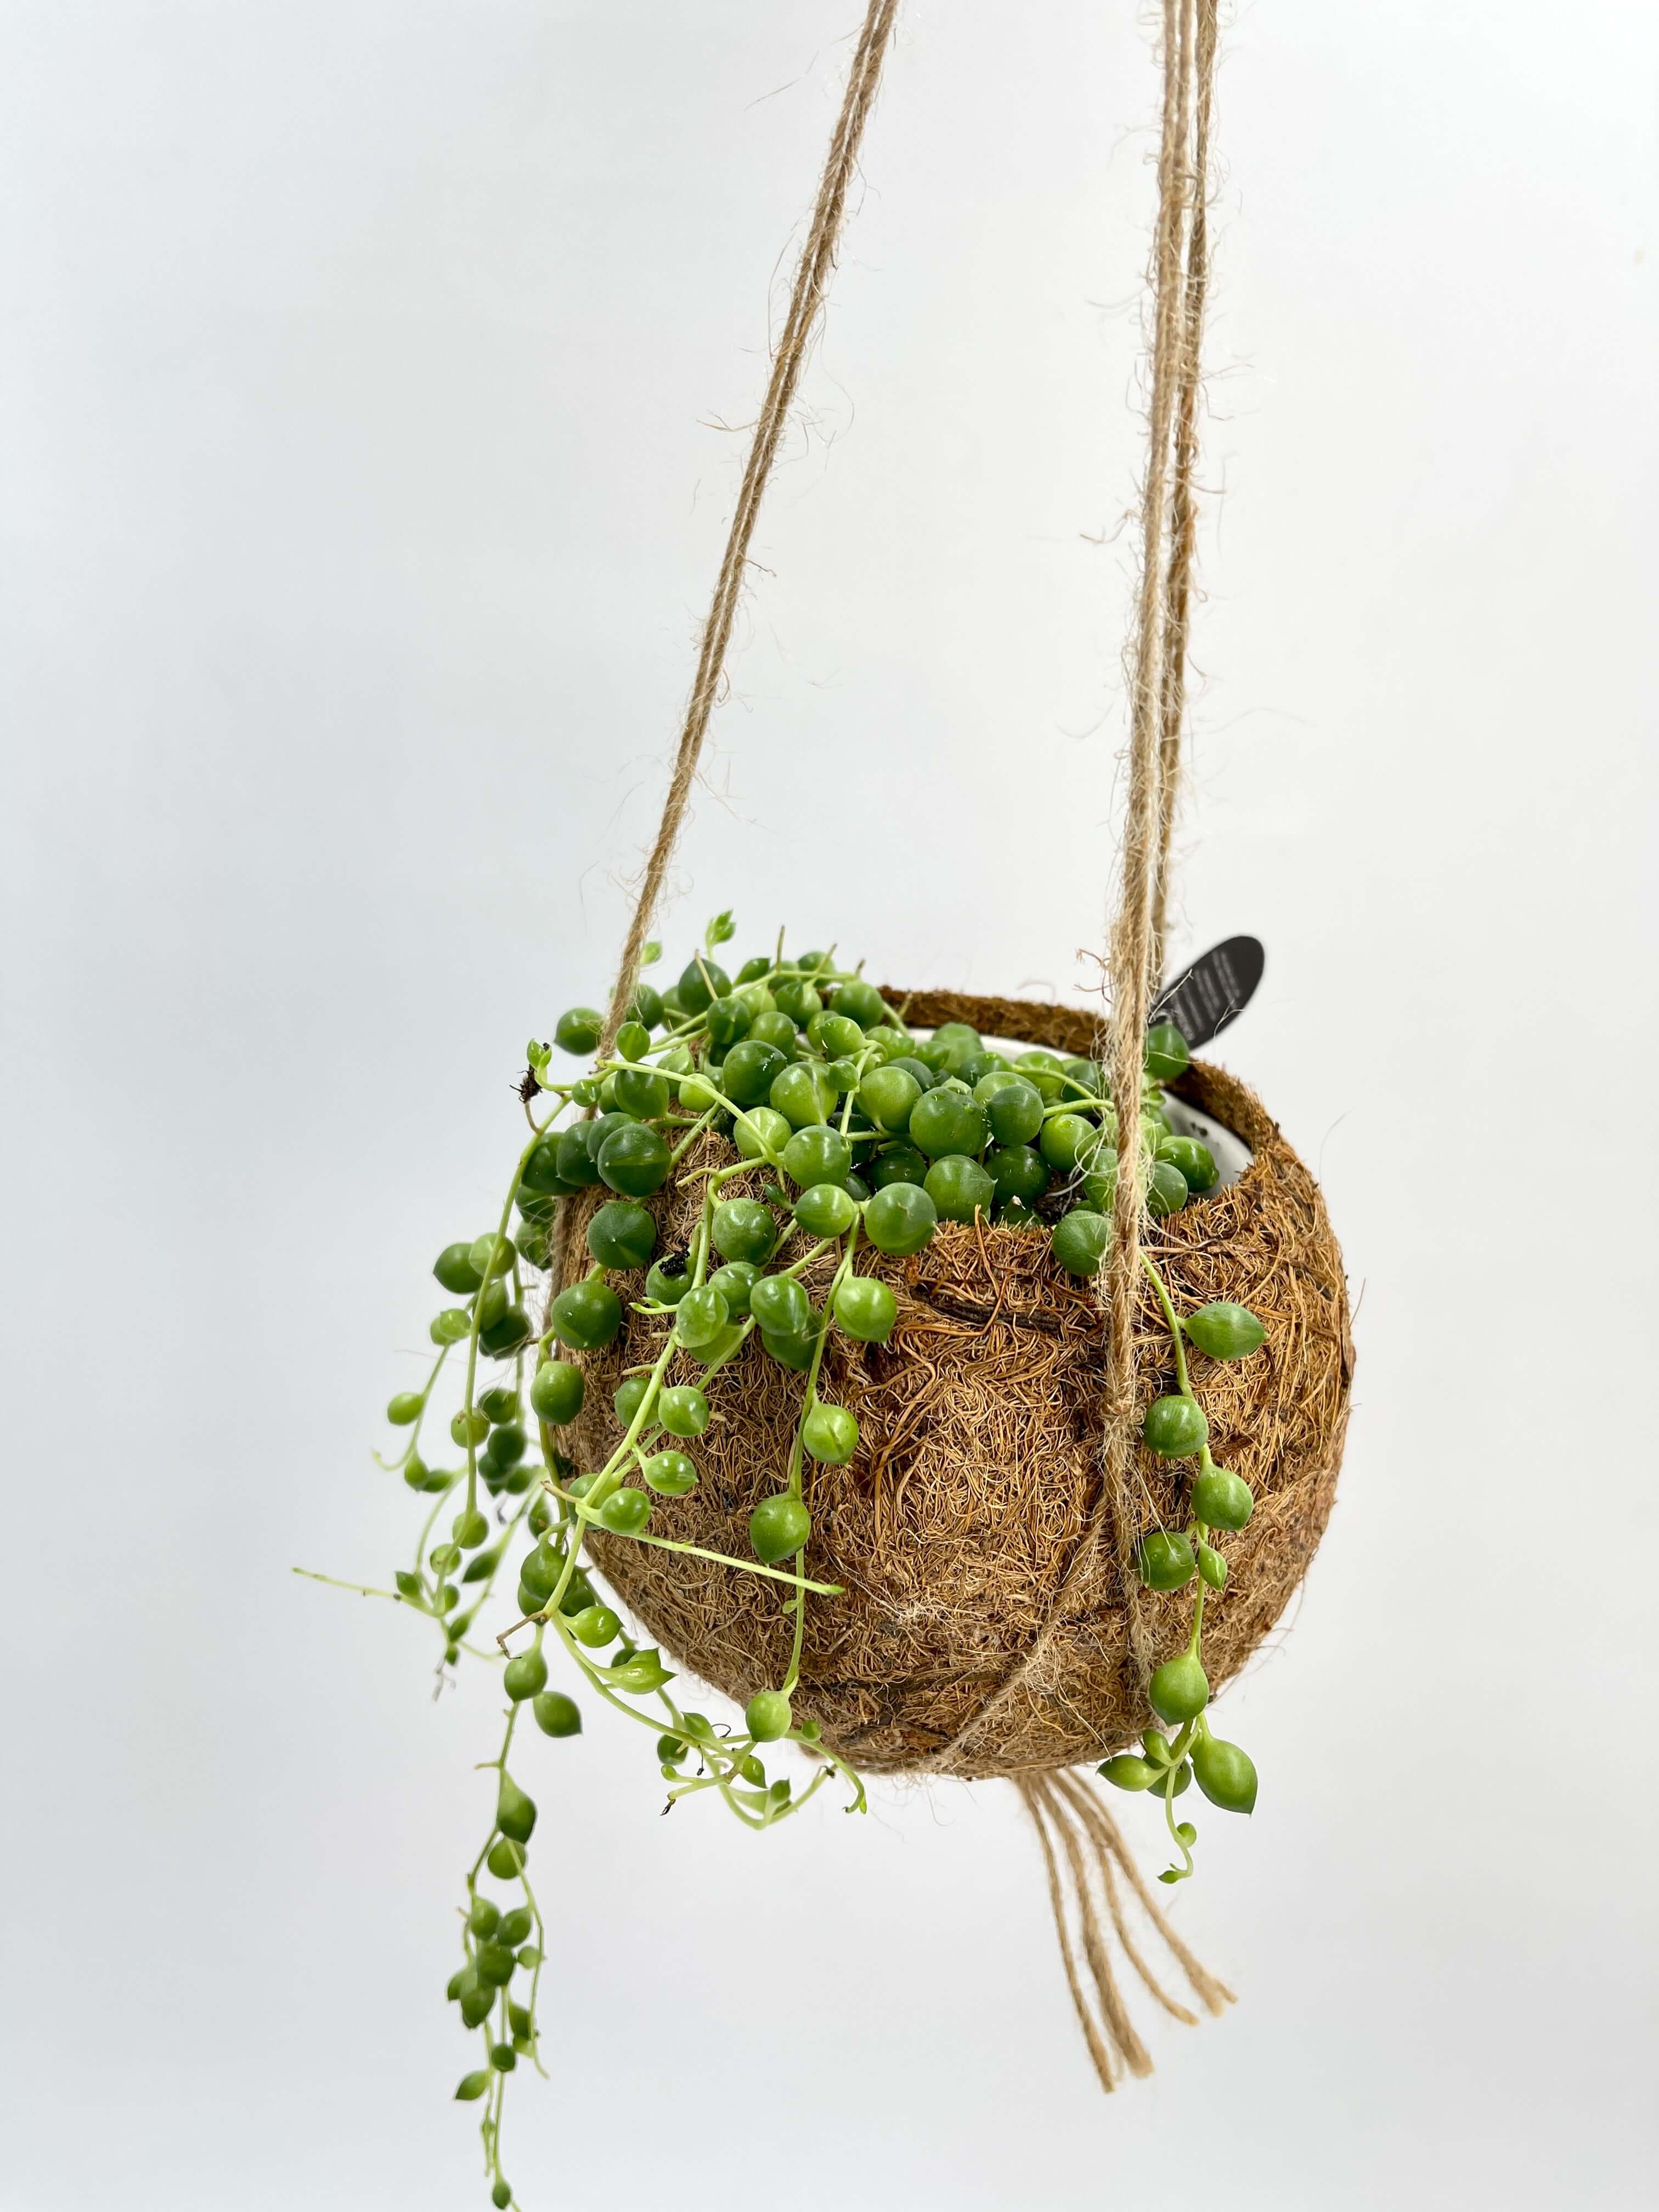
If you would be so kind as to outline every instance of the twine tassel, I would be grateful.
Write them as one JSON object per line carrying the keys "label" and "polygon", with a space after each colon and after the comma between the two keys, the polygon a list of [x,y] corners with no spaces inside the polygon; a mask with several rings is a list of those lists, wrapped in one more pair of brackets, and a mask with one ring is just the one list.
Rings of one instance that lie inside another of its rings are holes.
{"label": "twine tassel", "polygon": [[1062,1773],[1018,1776],[1016,1783],[1038,1836],[1061,1960],[1073,2004],[1102,2089],[1110,2094],[1124,2073],[1143,2079],[1154,2070],[1151,2056],[1135,2028],[1120,1987],[1096,1892],[1103,1898],[1112,1935],[1143,1984],[1166,2012],[1186,2025],[1198,2025],[1198,2016],[1164,1989],[1127,1929],[1117,1878],[1121,1871],[1157,1935],[1172,1954],[1206,2011],[1218,2015],[1233,1998],[1231,1990],[1202,1966],[1168,1922],[1138,1871],[1112,1816],[1079,1775]]}
{"label": "twine tassel", "polygon": [[1155,1931],[1180,1965],[1194,1992],[1211,2016],[1219,2016],[1227,2005],[1237,2002],[1235,1992],[1202,1966],[1165,1916],[1137,1865],[1113,1817],[1081,1775],[1064,1771],[1051,1778],[1054,1784],[1071,1797],[1096,1841],[1114,1920],[1125,1948],[1149,1990],[1171,2014],[1190,2025],[1197,2025],[1196,2017],[1166,1995],[1137,1956],[1122,1928],[1112,1863],[1115,1862]]}

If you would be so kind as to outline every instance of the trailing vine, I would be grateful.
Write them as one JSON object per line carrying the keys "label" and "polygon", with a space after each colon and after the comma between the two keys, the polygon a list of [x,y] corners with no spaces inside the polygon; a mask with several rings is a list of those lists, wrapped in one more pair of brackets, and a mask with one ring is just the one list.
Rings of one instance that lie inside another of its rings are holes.
{"label": "trailing vine", "polygon": [[1243,1749],[1212,1735],[1206,1717],[1211,1686],[1202,1664],[1201,1644],[1206,1589],[1222,1590],[1227,1580],[1227,1561],[1208,1540],[1216,1530],[1240,1531],[1250,1519],[1255,1502],[1247,1482],[1211,1457],[1208,1422],[1192,1389],[1186,1353],[1188,1339],[1211,1357],[1231,1360],[1247,1357],[1264,1341],[1263,1325],[1249,1309],[1230,1301],[1212,1301],[1182,1320],[1177,1316],[1166,1285],[1151,1259],[1142,1253],[1142,1265],[1153,1285],[1170,1337],[1178,1389],[1154,1399],[1144,1416],[1142,1438],[1159,1457],[1198,1460],[1190,1494],[1191,1518],[1184,1529],[1154,1529],[1140,1538],[1135,1559],[1142,1581],[1152,1590],[1176,1591],[1195,1584],[1191,1630],[1186,1646],[1152,1672],[1147,1692],[1153,1711],[1174,1734],[1151,1728],[1143,1735],[1143,1755],[1122,1753],[1103,1762],[1097,1771],[1120,1790],[1152,1792],[1163,1804],[1168,1832],[1181,1855],[1181,1863],[1161,1872],[1159,1880],[1172,1884],[1193,1874],[1194,1823],[1176,1818],[1175,1801],[1195,1778],[1203,1794],[1221,1809],[1249,1814],[1257,1795],[1257,1771]]}

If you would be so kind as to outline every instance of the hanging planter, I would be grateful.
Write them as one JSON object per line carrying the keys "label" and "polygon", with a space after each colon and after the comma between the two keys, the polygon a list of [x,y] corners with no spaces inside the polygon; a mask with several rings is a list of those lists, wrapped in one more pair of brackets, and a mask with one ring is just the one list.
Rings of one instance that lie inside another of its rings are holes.
{"label": "hanging planter", "polygon": [[[570,1010],[520,1080],[524,1116],[495,1223],[440,1253],[430,1373],[389,1404],[403,1481],[429,1504],[392,1596],[432,1623],[446,1671],[472,1657],[501,1668],[503,1720],[477,1855],[465,1873],[448,1997],[477,2048],[455,2095],[478,2106],[491,2203],[518,2203],[501,2159],[506,2084],[521,2065],[541,2069],[543,1973],[562,1903],[559,1863],[537,1840],[547,1747],[611,1708],[637,1726],[666,1810],[710,1802],[766,1832],[828,1789],[862,1810],[864,1771],[1012,1778],[1032,1815],[1072,1997],[1102,2086],[1151,2067],[1118,1984],[1115,1955],[1179,2019],[1195,2015],[1159,1984],[1129,1908],[1146,1918],[1206,2010],[1230,1999],[1161,1913],[1094,1780],[1160,1802],[1170,1885],[1194,1870],[1194,1804],[1249,1814],[1258,1788],[1252,1760],[1213,1725],[1211,1700],[1267,1636],[1305,1570],[1332,1507],[1353,1364],[1342,1267],[1317,1187],[1256,1098],[1155,1017],[1183,717],[1215,21],[1213,0],[1164,0],[1164,94],[1140,586],[1131,640],[1127,798],[1103,1012],[878,988],[842,955],[773,949],[726,978],[717,961],[733,925],[722,915],[668,991],[649,983],[650,933],[722,676],[755,522],[830,272],[897,0],[870,0],[732,517],[670,781],[607,1012]],[[710,1717],[701,1683],[741,1710]]]}
{"label": "hanging planter", "polygon": [[[824,1337],[811,1395],[851,1413],[857,1439],[848,1456],[806,1457],[811,1571],[842,1593],[808,1612],[793,1704],[836,1753],[862,1771],[1012,1776],[1070,1766],[1137,1742],[1147,1721],[1146,1658],[1186,1644],[1199,1569],[1187,1530],[1198,1459],[1138,1443],[1123,1498],[1101,1498],[1106,1367],[1093,1267],[1073,1273],[1054,1255],[1075,1211],[1073,1259],[1097,1257],[1098,1170],[1040,1164],[1024,1200],[986,1194],[979,1220],[940,1221],[923,1249],[908,1255],[817,1241],[793,1225],[792,1203],[815,1211],[780,1155],[747,1166],[728,1136],[712,1136],[649,1202],[657,1264],[611,1277],[623,1317],[609,1346],[579,1357],[587,1388],[565,1447],[584,1469],[611,1464],[635,1408],[628,1379],[653,1372],[672,1316],[652,1295],[720,1273],[718,1205],[744,1203],[732,1240],[795,1275]],[[1252,1094],[1221,1070],[1192,1066],[1173,1088],[1250,1148],[1244,1175],[1219,1188],[1206,1150],[1182,1139],[1166,1146],[1194,1176],[1146,1233],[1148,1269],[1136,1313],[1137,1371],[1149,1394],[1191,1397],[1207,1422],[1209,1454],[1243,1488],[1207,1480],[1226,1522],[1205,1540],[1226,1577],[1208,1599],[1201,1656],[1212,1692],[1238,1670],[1279,1615],[1322,1534],[1335,1488],[1352,1366],[1342,1267],[1316,1185]],[[592,1547],[613,1589],[676,1662],[739,1704],[791,1678],[791,1591],[720,1563],[608,1536],[599,1523]],[[712,1553],[749,1557],[750,1525],[792,1463],[807,1393],[751,1325],[695,1443],[696,1489],[652,1503],[651,1528]],[[964,1023],[1076,1056],[1097,1048],[1096,1024],[1076,1011],[939,994],[889,994],[915,1023]],[[1215,1358],[1181,1332],[1191,1392],[1182,1392],[1159,1282],[1177,1316],[1230,1306],[1257,1316],[1266,1337],[1247,1358]],[[854,1095],[848,1127],[872,1132],[848,1148],[856,1171],[929,1173],[902,1128],[886,1142]],[[843,1276],[888,1287],[878,1341],[836,1326],[832,1283]],[[1030,1173],[1032,1145],[1000,1145],[989,1127],[971,1156],[1001,1180]],[[1059,1159],[1077,1120],[1053,1061],[1043,1131],[1060,1129]],[[576,1205],[577,1239],[615,1199],[601,1182]],[[674,1383],[698,1379],[697,1355],[680,1346],[665,1372]],[[1154,1589],[1139,1570],[1149,1535],[1160,1549]],[[976,1079],[997,1112],[995,1073]],[[665,1279],[663,1255],[688,1272]]]}

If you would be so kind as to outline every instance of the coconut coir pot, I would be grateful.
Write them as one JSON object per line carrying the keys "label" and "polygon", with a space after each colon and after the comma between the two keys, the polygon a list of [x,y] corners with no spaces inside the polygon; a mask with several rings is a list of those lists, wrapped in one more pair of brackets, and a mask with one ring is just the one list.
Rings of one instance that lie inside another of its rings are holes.
{"label": "coconut coir pot", "polygon": [[[1038,1231],[943,1223],[921,1255],[893,1260],[866,1248],[858,1262],[897,1293],[898,1319],[886,1346],[861,1345],[832,1329],[819,1390],[857,1415],[860,1448],[845,1467],[807,1463],[808,1572],[844,1593],[810,1607],[796,1707],[848,1761],[869,1771],[1016,1776],[1072,1765],[1124,1747],[1149,1723],[1143,1655],[1177,1643],[1191,1601],[1146,1591],[1124,1565],[1142,1531],[1184,1523],[1188,1471],[1136,1446],[1132,1480],[1137,1526],[1102,1531],[1105,1317],[1093,1285],[1066,1275]],[[1352,1355],[1342,1263],[1317,1185],[1252,1091],[1220,1069],[1196,1062],[1172,1089],[1240,1138],[1253,1155],[1243,1176],[1146,1226],[1143,1243],[1181,1311],[1224,1298],[1248,1306],[1267,1328],[1261,1352],[1241,1363],[1189,1355],[1216,1459],[1245,1478],[1257,1502],[1246,1529],[1215,1538],[1230,1572],[1206,1618],[1205,1662],[1215,1688],[1237,1673],[1272,1628],[1307,1568],[1332,1506],[1348,1408]],[[793,1636],[787,1586],[594,1532],[593,1550],[620,1597],[678,1663],[738,1703],[784,1678]],[[750,1511],[779,1486],[794,1434],[803,1382],[750,1340],[697,1449],[698,1489],[653,1504],[653,1531],[742,1558]],[[913,1026],[965,1019],[979,1030],[1085,1055],[1097,1048],[1094,1018],[1074,1010],[932,992],[904,1000]],[[611,1346],[584,1359],[589,1389],[574,1439],[580,1464],[602,1466],[621,1436],[610,1401],[626,1370],[655,1356],[662,1328],[631,1313]],[[1149,1282],[1137,1311],[1137,1373],[1146,1399],[1174,1386],[1167,1326]],[[683,1248],[696,1224],[702,1186],[692,1175],[654,1199],[661,1251]],[[712,1136],[686,1167],[730,1164],[732,1146]],[[724,1191],[759,1196],[770,1172],[758,1166]],[[820,1304],[834,1265],[825,1257],[802,1279]],[[580,1202],[569,1249],[576,1253],[599,1192]],[[643,1275],[616,1285],[625,1300],[643,1295]]]}

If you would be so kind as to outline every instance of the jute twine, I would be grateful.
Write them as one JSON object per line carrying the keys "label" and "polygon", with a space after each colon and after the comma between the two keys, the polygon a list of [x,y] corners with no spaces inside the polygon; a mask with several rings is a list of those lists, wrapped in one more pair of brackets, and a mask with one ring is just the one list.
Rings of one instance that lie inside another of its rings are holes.
{"label": "jute twine", "polygon": [[[1152,998],[1160,977],[1183,717],[1191,572],[1196,543],[1194,499],[1202,323],[1209,271],[1206,206],[1216,46],[1215,0],[1163,0],[1163,118],[1158,155],[1158,203],[1150,274],[1152,308],[1149,450],[1141,505],[1140,577],[1133,629],[1126,654],[1130,702],[1127,794],[1115,914],[1109,933],[1107,971],[1111,999],[1106,1058],[1119,1110],[1119,1188],[1138,1188],[1143,1051]],[[1132,1553],[1135,1524],[1129,1487],[1136,1423],[1135,1310],[1140,1295],[1140,1211],[1121,1205],[1114,1209],[1112,1239],[1103,1264],[1099,1291],[1108,1316],[1103,1505],[1057,1594],[1051,1620],[995,1698],[964,1727],[964,1737],[988,1727],[1027,1674],[1043,1667],[1073,1581],[1091,1570],[1098,1545],[1115,1531],[1132,1650],[1144,1681],[1153,1662]],[[944,1765],[962,1748],[961,1738],[934,1756]]]}
{"label": "jute twine", "polygon": [[810,347],[822,315],[846,214],[847,199],[897,11],[897,0],[872,0],[861,30],[778,341],[764,397],[754,430],[701,646],[659,830],[645,870],[612,993],[600,1049],[609,1052],[637,988],[643,949],[682,823],[722,677],[752,534]]}
{"label": "jute twine", "polygon": [[[1216,0],[1162,0],[1163,98],[1152,271],[1152,332],[1148,454],[1141,507],[1140,585],[1128,659],[1130,713],[1127,794],[1116,908],[1108,939],[1108,978],[1111,997],[1108,1065],[1119,1113],[1119,1191],[1139,1188],[1142,1055],[1152,996],[1161,975],[1185,698],[1202,329],[1208,274],[1206,197],[1216,48]],[[1089,1568],[1106,1532],[1114,1534],[1133,1663],[1144,1681],[1152,1660],[1133,1547],[1135,1524],[1130,1488],[1136,1433],[1134,1316],[1140,1288],[1139,1207],[1118,1204],[1100,1286],[1108,1319],[1103,1504],[1066,1577],[1067,1586]],[[1057,1824],[1066,1791],[1030,1777],[1018,1784],[1040,1835],[1068,1986],[1102,2087],[1115,2086],[1114,2053],[1136,2075],[1151,2069],[1144,2048],[1126,2038],[1121,2001],[1091,1904],[1086,1851],[1073,1831],[1067,1854],[1093,1990],[1093,2004],[1077,1969],[1046,1819]],[[1110,1819],[1096,1802],[1097,1825],[1083,1826],[1108,1893],[1122,1845]],[[1065,1585],[1048,1624],[1024,1664],[1027,1674],[1040,1665],[1063,1617]],[[1224,1986],[1206,1975],[1194,1984],[1212,2012],[1231,1997]],[[1181,1956],[1179,1941],[1154,1907],[1160,1936]],[[1158,1996],[1163,1996],[1126,1942],[1131,1961]]]}
{"label": "jute twine", "polygon": [[[846,216],[848,197],[897,13],[898,0],[871,0],[857,42],[845,92],[826,157],[759,414],[757,418],[701,643],[659,828],[641,880],[600,1040],[600,1053],[609,1054],[637,991],[646,943],[688,806],[714,703],[719,696],[752,535],[806,358],[822,316]],[[562,1280],[568,1252],[569,1209],[562,1207],[551,1239],[554,1280]]]}
{"label": "jute twine", "polygon": [[[1217,41],[1216,0],[1161,0],[1163,93],[1158,167],[1158,202],[1149,271],[1151,309],[1148,453],[1140,507],[1139,584],[1125,661],[1129,706],[1127,804],[1105,966],[1110,1012],[1090,1030],[1091,1048],[1106,1062],[1119,1108],[1121,1191],[1138,1187],[1143,1038],[1163,960],[1184,714],[1194,541],[1201,337],[1209,270],[1206,202]],[[637,988],[643,951],[686,809],[725,665],[753,530],[836,259],[848,192],[897,12],[897,0],[870,0],[747,458],[701,647],[659,830],[642,875],[605,1021],[602,1048],[609,1050]],[[1143,1689],[1152,1653],[1144,1598],[1131,1559],[1137,1529],[1137,1371],[1142,1223],[1136,1207],[1120,1204],[1097,1291],[1105,1314],[1098,1503],[1077,1540],[1045,1619],[1017,1663],[942,1743],[911,1767],[971,1770],[980,1739],[994,1736],[1011,1707],[1048,1668],[1078,1588],[1097,1578],[1109,1545],[1138,1688]],[[1067,1979],[1099,2080],[1110,2089],[1121,2069],[1144,2074],[1152,2063],[1127,2016],[1114,1975],[1097,1897],[1133,1970],[1175,2017],[1194,2018],[1159,1989],[1124,1926],[1119,1879],[1134,1893],[1207,2010],[1218,2011],[1231,1994],[1193,1960],[1140,1883],[1112,1819],[1087,1787],[1049,1762],[1015,1774],[1040,1841]],[[1338,1265],[1337,1337],[1344,1348],[1329,1435],[1333,1482],[1351,1358]],[[565,1205],[555,1236],[554,1283],[563,1280],[579,1208]]]}
{"label": "jute twine", "polygon": [[[1161,975],[1163,934],[1183,711],[1189,580],[1194,553],[1192,499],[1202,314],[1207,276],[1207,239],[1203,222],[1215,53],[1214,0],[1163,0],[1163,126],[1158,156],[1158,206],[1151,272],[1153,322],[1148,458],[1142,502],[1140,588],[1129,653],[1130,720],[1127,797],[1116,911],[1109,936],[1109,1072],[1118,1109],[1119,1188],[1139,1188],[1143,1050],[1152,997]],[[1101,1287],[1109,1319],[1104,1443],[1105,1487],[1112,1511],[1096,1526],[1117,1528],[1120,1571],[1129,1601],[1131,1643],[1144,1675],[1152,1662],[1127,1538],[1129,1469],[1135,1430],[1135,1357],[1133,1320],[1140,1286],[1140,1209],[1117,1205]]]}

